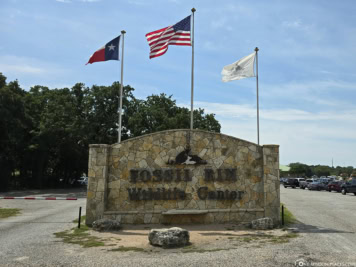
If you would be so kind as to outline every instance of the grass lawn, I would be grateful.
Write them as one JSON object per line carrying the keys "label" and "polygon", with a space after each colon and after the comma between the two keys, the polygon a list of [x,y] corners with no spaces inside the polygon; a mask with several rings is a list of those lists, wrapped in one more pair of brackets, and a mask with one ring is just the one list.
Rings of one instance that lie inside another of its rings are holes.
{"label": "grass lawn", "polygon": [[289,226],[287,225],[293,224],[297,222],[297,220],[293,214],[289,211],[283,203],[281,203],[281,217],[282,215],[282,204],[284,207],[284,226]]}
{"label": "grass lawn", "polygon": [[[77,227],[61,232],[55,233],[55,236],[62,239],[63,242],[68,243],[81,245],[83,247],[94,247],[103,246],[105,245],[103,241],[105,241],[97,237],[93,236],[92,236],[87,232],[91,229],[89,227],[85,225],[85,216],[81,216],[81,225],[79,229]],[[72,221],[77,224],[78,220]]]}
{"label": "grass lawn", "polygon": [[20,210],[18,209],[12,209],[4,208],[0,208],[0,219],[3,218],[11,217],[12,216],[16,216],[20,214]]}

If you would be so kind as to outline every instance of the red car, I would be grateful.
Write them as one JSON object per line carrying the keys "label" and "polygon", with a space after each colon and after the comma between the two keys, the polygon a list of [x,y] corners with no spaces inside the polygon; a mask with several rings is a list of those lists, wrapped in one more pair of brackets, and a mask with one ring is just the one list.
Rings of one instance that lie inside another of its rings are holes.
{"label": "red car", "polygon": [[344,181],[334,181],[330,182],[327,186],[327,191],[332,192],[330,191],[334,191],[341,192],[341,188],[342,190],[341,186],[343,182]]}

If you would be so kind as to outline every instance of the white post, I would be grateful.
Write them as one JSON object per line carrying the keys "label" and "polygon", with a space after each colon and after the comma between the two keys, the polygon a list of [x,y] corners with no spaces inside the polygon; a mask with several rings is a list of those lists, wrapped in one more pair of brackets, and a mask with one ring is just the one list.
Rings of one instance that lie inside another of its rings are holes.
{"label": "white post", "polygon": [[119,110],[119,121],[118,138],[118,143],[121,143],[121,139],[122,121],[122,110],[123,92],[123,72],[124,54],[124,34],[127,33],[123,30],[120,32],[122,33],[121,38],[122,36],[122,48],[121,65],[121,76],[120,93]]}
{"label": "white post", "polygon": [[192,45],[192,62],[191,79],[191,114],[190,129],[193,130],[193,106],[194,88],[194,12],[197,10],[194,8],[191,9],[192,13],[192,35],[191,33],[192,39],[191,41]]}
{"label": "white post", "polygon": [[258,51],[259,51],[258,47],[255,48],[256,56],[256,90],[257,94],[256,92],[257,98],[257,137],[258,145],[260,144],[259,137],[259,97],[258,80]]}

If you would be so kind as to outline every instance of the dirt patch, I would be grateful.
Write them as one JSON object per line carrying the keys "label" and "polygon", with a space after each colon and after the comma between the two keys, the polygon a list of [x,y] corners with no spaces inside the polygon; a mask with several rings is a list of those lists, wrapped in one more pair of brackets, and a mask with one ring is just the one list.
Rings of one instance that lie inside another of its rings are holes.
{"label": "dirt patch", "polygon": [[101,240],[108,251],[125,252],[125,251],[148,252],[175,252],[180,253],[199,252],[199,253],[233,249],[239,246],[248,247],[261,247],[268,244],[276,244],[285,243],[298,236],[298,234],[289,232],[283,229],[278,229],[262,231],[251,230],[240,226],[224,224],[225,225],[187,225],[177,226],[188,230],[190,234],[190,245],[182,248],[170,249],[165,249],[158,247],[154,247],[149,244],[148,238],[148,234],[151,229],[169,228],[174,226],[142,225],[125,225],[122,230],[113,232],[97,232],[92,230],[88,230],[88,234]]}

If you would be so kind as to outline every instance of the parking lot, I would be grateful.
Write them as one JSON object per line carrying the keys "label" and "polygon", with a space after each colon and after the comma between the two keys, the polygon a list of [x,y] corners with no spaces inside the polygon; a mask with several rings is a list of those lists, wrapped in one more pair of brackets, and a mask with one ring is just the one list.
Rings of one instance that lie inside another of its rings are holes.
{"label": "parking lot", "polygon": [[[356,266],[356,214],[355,210],[356,198],[353,194],[342,195],[341,193],[285,188],[281,185],[281,201],[296,217],[300,222],[295,225],[299,232],[299,237],[293,239],[288,243],[261,245],[256,246],[253,242],[227,248],[222,248],[211,251],[199,251],[187,253],[177,253],[170,250],[163,250],[159,253],[139,252],[113,252],[100,248],[83,248],[78,245],[63,243],[53,234],[73,227],[72,221],[77,218],[79,205],[85,210],[85,192],[18,192],[12,196],[79,197],[78,201],[12,200],[0,200],[0,207],[19,208],[23,211],[19,216],[0,220],[0,266],[125,266],[252,266],[295,266],[296,260],[302,260],[308,263],[319,264],[313,266]],[[231,236],[222,236],[222,239],[231,240]]]}
{"label": "parking lot", "polygon": [[356,242],[356,212],[355,208],[356,204],[356,197],[353,193],[344,195],[336,192],[303,190],[298,188],[285,188],[281,185],[281,200],[296,217],[301,222],[298,227],[302,233],[305,233],[305,246],[311,251],[320,251],[320,254],[335,254],[335,258],[340,258],[341,254],[346,259],[355,260]]}

